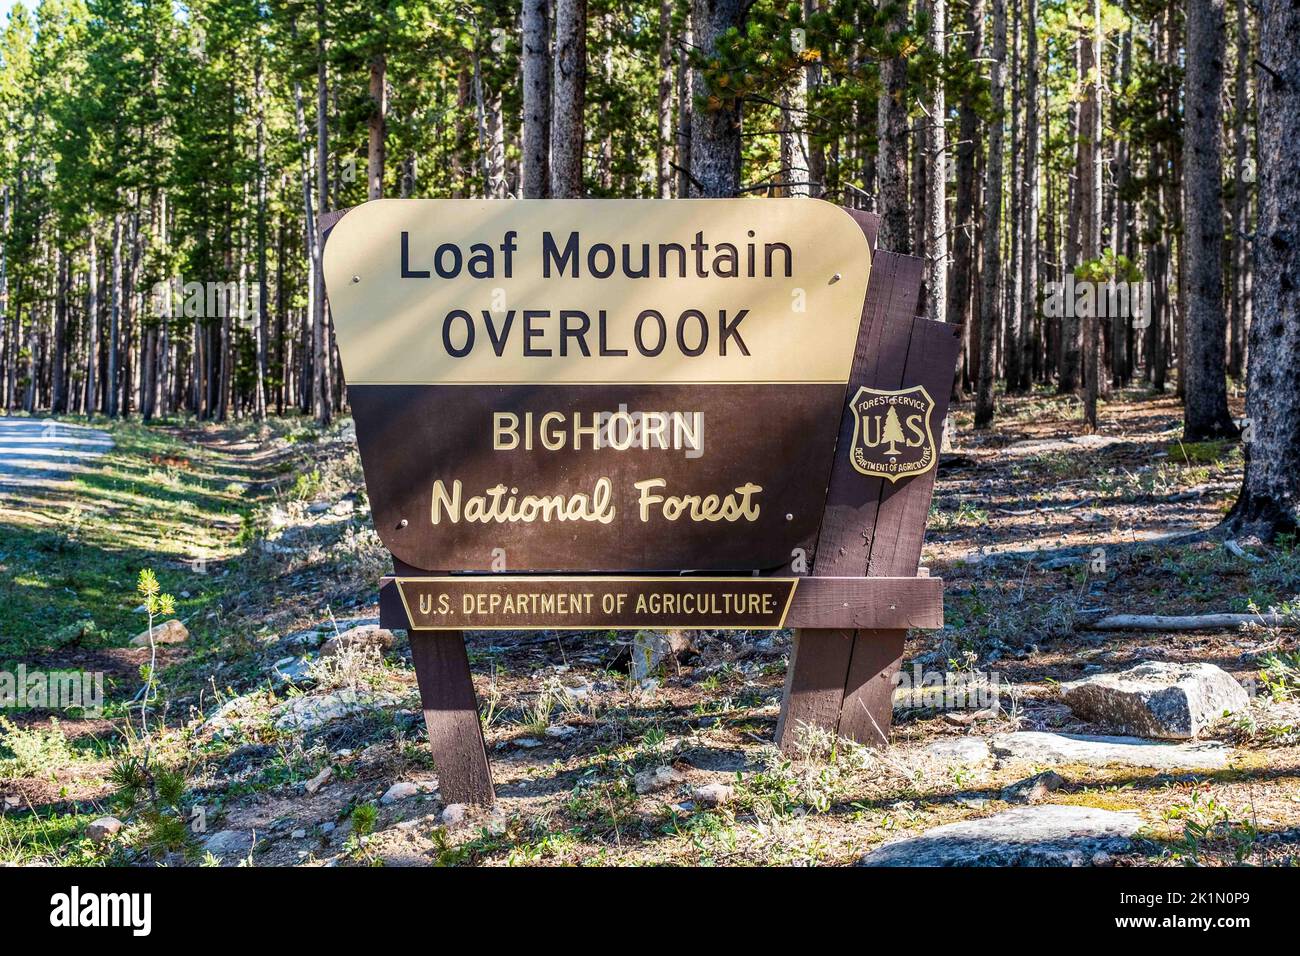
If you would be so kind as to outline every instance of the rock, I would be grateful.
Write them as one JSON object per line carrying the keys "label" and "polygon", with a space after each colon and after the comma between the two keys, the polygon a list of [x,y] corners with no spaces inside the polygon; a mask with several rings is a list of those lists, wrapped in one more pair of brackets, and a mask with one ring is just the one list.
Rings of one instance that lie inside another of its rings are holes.
{"label": "rock", "polygon": [[669,787],[682,783],[685,779],[683,775],[670,766],[665,765],[649,770],[641,771],[635,775],[634,784],[637,793],[643,795],[659,791]]}
{"label": "rock", "polygon": [[517,739],[513,741],[514,745],[520,748],[527,749],[533,749],[539,747],[544,746],[543,742],[535,738],[527,737]]}
{"label": "rock", "polygon": [[315,776],[304,783],[304,789],[307,794],[312,795],[318,792],[332,777],[333,772],[332,767],[327,765]]}
{"label": "rock", "polygon": [[204,844],[205,851],[219,857],[234,855],[244,856],[252,850],[253,842],[251,834],[243,831],[229,830],[224,830],[215,833],[208,837]]}
{"label": "rock", "polygon": [[1225,767],[1233,749],[1217,742],[1182,744],[1159,743],[1134,737],[1071,735],[1026,731],[993,736],[990,742],[994,754],[1003,759],[1020,760],[1044,766],[1079,764],[1094,766],[1123,766],[1165,770],[1186,769],[1217,769]]}
{"label": "rock", "polygon": [[313,679],[310,673],[310,664],[306,657],[295,657],[289,656],[276,661],[272,668],[272,680],[278,685],[300,685],[312,683]]}
{"label": "rock", "polygon": [[281,639],[280,644],[285,650],[308,649],[317,648],[325,638],[317,629],[311,628],[291,633]]}
{"label": "rock", "polygon": [[551,725],[546,728],[545,735],[552,738],[561,739],[570,737],[577,733],[577,728],[565,725]]}
{"label": "rock", "polygon": [[[169,620],[155,624],[153,630],[153,644],[158,645],[166,645],[182,643],[189,639],[189,631],[182,622],[176,619]],[[129,643],[131,647],[150,647],[150,633],[147,629],[131,639]]]}
{"label": "rock", "polygon": [[875,867],[918,866],[1081,866],[1090,864],[1098,854],[1124,853],[1133,848],[1132,838],[1144,825],[1136,811],[1113,811],[1081,806],[1049,805],[1018,807],[989,817],[939,826],[915,837],[889,842],[861,858],[857,865]]}
{"label": "rock", "polygon": [[390,650],[396,645],[396,637],[391,631],[374,625],[362,625],[351,629],[328,640],[321,649],[321,657],[334,656],[346,649],[374,646],[384,653]]}
{"label": "rock", "polygon": [[694,788],[693,799],[698,803],[705,806],[714,807],[721,806],[730,802],[734,797],[734,789],[731,785],[720,783],[713,783]]}
{"label": "rock", "polygon": [[307,514],[322,514],[330,510],[331,504],[325,501],[316,501],[309,504],[306,509]]}
{"label": "rock", "polygon": [[381,804],[387,805],[414,797],[420,793],[420,787],[415,783],[407,781],[401,781],[393,784],[381,797]]}
{"label": "rock", "polygon": [[350,687],[319,696],[304,696],[292,698],[276,706],[271,712],[275,728],[281,730],[294,730],[307,733],[333,720],[353,715],[367,709],[395,705],[401,701],[394,695],[388,694],[360,695]]}
{"label": "rock", "polygon": [[291,839],[302,839],[306,837],[306,830],[301,828],[291,831],[290,835]]}
{"label": "rock", "polygon": [[1209,663],[1181,663],[1152,661],[1143,663],[1119,673],[1095,675],[1063,685],[1063,700],[1080,717],[1124,734],[1175,739],[1190,739],[1225,713],[1238,713],[1248,709],[1249,699],[1245,689],[1228,673]]}
{"label": "rock", "polygon": [[119,832],[123,824],[118,818],[107,816],[95,820],[87,826],[86,835],[91,841],[98,845],[102,844]]}
{"label": "rock", "polygon": [[415,796],[432,791],[433,787],[426,783],[416,783],[411,780],[400,780],[386,790],[380,798],[380,804],[394,804],[401,800],[408,800]]}
{"label": "rock", "polygon": [[332,833],[336,829],[337,825],[333,821],[320,824],[319,829],[322,834],[327,835]]}
{"label": "rock", "polygon": [[968,726],[979,720],[984,720],[996,718],[1000,711],[996,708],[987,708],[980,710],[972,711],[968,710],[962,711],[946,711],[942,714],[942,718],[945,722],[955,726]]}
{"label": "rock", "polygon": [[1048,794],[1060,788],[1065,782],[1061,776],[1049,770],[1020,781],[1003,789],[1001,796],[1004,801],[1016,803],[1029,803],[1034,804],[1042,802]]}
{"label": "rock", "polygon": [[444,826],[455,826],[460,824],[466,819],[468,812],[468,805],[461,803],[454,803],[446,806],[442,812],[441,817],[441,821]]}
{"label": "rock", "polygon": [[663,631],[643,630],[636,632],[631,643],[616,657],[615,665],[626,663],[628,674],[638,684],[651,678],[665,661],[680,664],[698,655],[698,650],[684,631],[675,630]]}
{"label": "rock", "polygon": [[955,765],[969,765],[981,763],[989,759],[991,754],[988,742],[982,738],[974,737],[959,737],[934,742],[926,747],[924,752],[927,756]]}
{"label": "rock", "polygon": [[211,715],[206,720],[203,725],[203,730],[208,733],[221,734],[235,727],[254,716],[258,708],[257,700],[252,695],[247,695],[229,699]]}

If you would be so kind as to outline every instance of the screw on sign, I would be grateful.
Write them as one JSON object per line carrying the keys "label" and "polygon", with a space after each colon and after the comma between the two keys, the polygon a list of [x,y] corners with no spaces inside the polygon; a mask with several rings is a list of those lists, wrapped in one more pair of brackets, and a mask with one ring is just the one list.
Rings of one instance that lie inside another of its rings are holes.
{"label": "screw on sign", "polygon": [[776,740],[790,750],[804,727],[822,728],[867,743],[887,740],[892,688],[908,627],[942,627],[942,582],[916,571],[959,343],[953,327],[920,319],[921,260],[873,248],[878,217],[814,200],[524,200],[378,200],[324,218],[324,268],[376,529],[394,559],[394,573],[380,581],[381,623],[409,630],[433,755],[449,801],[491,803],[492,787],[463,633],[495,629],[732,628],[747,631],[794,627],[796,638]]}

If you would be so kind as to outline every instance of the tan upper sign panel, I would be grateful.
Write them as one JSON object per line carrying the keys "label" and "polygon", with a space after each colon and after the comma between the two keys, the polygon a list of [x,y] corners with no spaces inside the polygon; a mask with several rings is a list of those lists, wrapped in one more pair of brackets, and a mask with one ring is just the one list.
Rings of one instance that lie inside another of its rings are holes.
{"label": "tan upper sign panel", "polygon": [[871,253],[862,231],[846,213],[829,203],[807,199],[740,200],[377,200],[348,211],[332,231],[324,254],[324,270],[344,368],[350,384],[531,384],[800,382],[847,382],[865,295]]}

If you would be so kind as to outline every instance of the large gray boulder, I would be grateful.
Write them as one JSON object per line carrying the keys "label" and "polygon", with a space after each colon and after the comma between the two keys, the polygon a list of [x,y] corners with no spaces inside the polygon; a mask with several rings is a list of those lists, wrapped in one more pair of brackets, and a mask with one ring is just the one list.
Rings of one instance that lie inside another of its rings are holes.
{"label": "large gray boulder", "polygon": [[1132,839],[1144,825],[1136,811],[1113,811],[1073,805],[1043,805],[1016,808],[985,818],[938,826],[920,835],[887,843],[861,858],[857,865],[869,867],[930,866],[1074,866],[1099,865],[1108,862],[1111,854],[1129,852],[1133,847]]}
{"label": "large gray boulder", "polygon": [[1209,663],[1182,663],[1153,661],[1140,664],[1120,673],[1094,675],[1062,686],[1064,702],[1079,716],[1117,733],[1174,739],[1190,739],[1221,716],[1245,711],[1250,704],[1246,691],[1230,674]]}
{"label": "large gray boulder", "polygon": [[1067,735],[1044,732],[1024,731],[997,735],[989,740],[993,754],[1003,761],[1020,761],[1038,766],[1056,766],[1074,764],[1103,767],[1118,766],[1163,770],[1220,769],[1226,767],[1233,752],[1232,748],[1221,743],[1208,741],[1182,744],[1158,743],[1134,737],[1114,736]]}

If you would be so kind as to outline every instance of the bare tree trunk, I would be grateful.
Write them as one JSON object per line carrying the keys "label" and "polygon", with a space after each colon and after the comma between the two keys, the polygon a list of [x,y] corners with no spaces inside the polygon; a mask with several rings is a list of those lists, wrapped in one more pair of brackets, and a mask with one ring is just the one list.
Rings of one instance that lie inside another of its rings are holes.
{"label": "bare tree trunk", "polygon": [[[1092,0],[1093,32],[1085,36],[1080,58],[1088,70],[1085,99],[1080,114],[1080,137],[1081,143],[1079,172],[1082,200],[1081,246],[1083,256],[1092,262],[1100,258],[1102,214],[1101,149],[1101,101],[1102,33],[1100,0]],[[1095,431],[1097,427],[1097,401],[1099,388],[1100,328],[1096,298],[1083,316],[1084,421],[1087,431]]]}
{"label": "bare tree trunk", "polygon": [[[326,322],[325,290],[321,259],[321,245],[313,224],[311,246],[313,257],[313,386],[312,390],[313,414],[318,423],[327,424],[331,417],[332,392]],[[316,5],[318,31],[317,44],[317,125],[316,190],[321,212],[325,212],[328,199],[328,104],[325,0],[317,0]]]}
{"label": "bare tree trunk", "polygon": [[677,90],[678,112],[676,160],[677,182],[677,198],[684,198],[692,195],[692,185],[690,180],[691,158],[691,131],[694,108],[693,100],[694,96],[693,73],[689,60],[689,52],[693,47],[694,38],[691,14],[688,10],[681,39],[678,46],[677,65]]}
{"label": "bare tree trunk", "polygon": [[553,198],[580,198],[584,193],[583,169],[584,119],[587,61],[587,0],[556,0],[553,112],[551,124],[550,193]]}
{"label": "bare tree trunk", "polygon": [[1295,145],[1300,142],[1300,8],[1288,0],[1262,0],[1259,6],[1259,41],[1257,79],[1259,211],[1255,247],[1253,320],[1250,327],[1247,397],[1246,468],[1242,493],[1228,519],[1229,527],[1254,533],[1269,541],[1278,533],[1296,533],[1300,528],[1300,360],[1300,283],[1300,238],[1295,229],[1300,220],[1300,154]]}
{"label": "bare tree trunk", "polygon": [[114,218],[112,249],[112,273],[110,291],[110,314],[108,344],[108,363],[105,387],[105,413],[110,419],[118,416],[119,345],[122,302],[122,236],[123,230],[122,217],[119,213]]}
{"label": "bare tree trunk", "polygon": [[55,415],[68,412],[67,359],[68,353],[67,332],[68,292],[67,286],[68,272],[68,257],[63,250],[60,238],[56,237],[56,250],[54,307],[55,311],[53,353],[53,365],[51,373],[51,410]]}
{"label": "bare tree trunk", "polygon": [[268,353],[267,333],[268,328],[267,227],[267,182],[265,140],[265,95],[260,41],[255,67],[256,133],[255,162],[256,170],[258,293],[255,333],[255,349],[254,416],[260,420],[266,413],[266,400]]}
{"label": "bare tree trunk", "polygon": [[96,233],[97,222],[92,218],[88,227],[87,311],[88,334],[85,411],[88,416],[93,415],[96,408],[98,384],[99,348],[99,310],[97,273],[98,269]]}
{"label": "bare tree trunk", "polygon": [[[1082,249],[1079,240],[1083,216],[1082,199],[1082,171],[1085,167],[1082,155],[1084,144],[1082,100],[1076,99],[1071,107],[1072,123],[1071,133],[1076,145],[1076,161],[1070,181],[1064,264],[1064,271],[1073,271],[1080,263]],[[1069,394],[1076,391],[1080,382],[1081,345],[1080,341],[1081,325],[1080,318],[1074,309],[1067,308],[1060,320],[1061,336],[1059,355],[1058,394]],[[1077,72],[1082,84],[1087,67],[1083,59],[1083,40],[1075,40],[1074,49]]]}
{"label": "bare tree trunk", "polygon": [[[1132,207],[1126,195],[1129,179],[1130,158],[1128,137],[1120,137],[1116,149],[1115,194],[1112,245],[1116,254],[1128,257],[1131,252],[1126,241],[1132,234],[1130,220],[1133,214]],[[1116,389],[1125,385],[1131,376],[1132,315],[1123,314],[1123,310],[1116,309],[1110,317],[1112,343],[1111,382]],[[1131,29],[1125,31],[1121,42],[1119,79],[1121,92],[1126,90],[1131,76]]]}
{"label": "bare tree trunk", "polygon": [[[888,250],[905,254],[913,251],[910,240],[907,159],[907,62],[896,49],[887,52],[880,65],[882,86],[878,102],[878,168],[881,222],[878,244]],[[899,8],[886,28],[897,33],[907,28],[908,20],[908,0],[899,0]]]}
{"label": "bare tree trunk", "polygon": [[1241,379],[1245,366],[1245,348],[1250,299],[1249,273],[1250,267],[1250,245],[1246,236],[1252,177],[1248,174],[1249,86],[1249,72],[1251,60],[1251,40],[1248,28],[1247,0],[1236,0],[1236,41],[1234,99],[1234,171],[1232,198],[1232,286],[1230,308],[1230,327],[1229,372],[1236,378]]}
{"label": "bare tree trunk", "polygon": [[994,371],[993,353],[997,339],[998,291],[998,277],[1001,260],[1000,236],[1003,175],[1003,131],[1005,103],[1005,85],[1004,74],[1007,51],[1007,21],[1005,0],[993,0],[993,36],[990,67],[992,113],[989,128],[985,205],[984,209],[982,283],[980,307],[981,341],[976,403],[975,424],[976,428],[987,428],[992,424],[994,415]]}
{"label": "bare tree trunk", "polygon": [[[805,167],[807,179],[811,184],[809,195],[826,197],[828,184],[826,153],[821,137],[811,132],[812,113],[806,111],[803,118],[804,138],[807,150]],[[807,63],[804,70],[804,99],[806,109],[813,109],[816,92],[822,81],[822,60],[820,50],[818,56]],[[804,0],[804,18],[806,24],[821,11],[822,0]]]}
{"label": "bare tree trunk", "polygon": [[382,198],[384,190],[388,101],[387,86],[387,59],[384,51],[374,55],[369,61],[369,95],[371,102],[371,111],[368,121],[368,159],[367,174],[368,180],[367,199],[372,200]]}
{"label": "bare tree trunk", "polygon": [[[928,150],[926,257],[927,279],[927,315],[930,320],[942,322],[946,320],[948,257],[946,197],[947,181],[947,149],[945,123],[947,114],[944,85],[942,77],[935,77],[929,107],[927,146]],[[942,56],[946,49],[946,0],[932,0],[932,15],[929,41],[935,52]]]}
{"label": "bare tree trunk", "polygon": [[1020,52],[1021,28],[1021,5],[1019,0],[1010,0],[1009,19],[1009,88],[1010,168],[1006,170],[1008,207],[1006,217],[1009,245],[1008,268],[1004,286],[1004,323],[1002,340],[1003,378],[1007,394],[1016,391],[1020,377],[1020,346],[1022,311],[1021,307],[1023,252],[1021,228],[1024,214],[1022,198],[1023,179],[1021,125],[1022,82]]}
{"label": "bare tree trunk", "polygon": [[1039,135],[1039,74],[1037,25],[1038,15],[1038,0],[1026,0],[1025,14],[1026,32],[1025,73],[1025,118],[1022,197],[1024,207],[1020,238],[1023,244],[1020,339],[1019,380],[1011,384],[1020,391],[1027,392],[1032,388],[1034,362],[1038,337],[1035,330],[1040,318],[1038,295],[1039,276],[1038,225],[1040,202]]}
{"label": "bare tree trunk", "polygon": [[522,132],[522,198],[547,198],[548,190],[551,98],[550,94],[551,72],[549,0],[524,0],[522,14],[523,125]]}
{"label": "bare tree trunk", "polygon": [[[955,147],[956,175],[957,179],[955,217],[953,227],[953,261],[952,280],[949,285],[948,320],[963,325],[968,336],[973,326],[972,275],[975,267],[974,224],[973,219],[977,194],[976,169],[977,140],[981,126],[974,97],[965,95],[958,106],[959,120],[958,142]],[[984,0],[972,0],[966,5],[964,24],[966,58],[976,63],[984,57],[983,40]],[[965,398],[960,370],[955,380],[954,398]]]}
{"label": "bare tree trunk", "polygon": [[[715,198],[737,196],[741,185],[741,131],[742,101],[729,91],[713,87],[709,82],[705,69],[695,68],[693,76],[693,87],[697,100],[711,99],[710,105],[693,109],[691,121],[691,165],[692,195]],[[716,57],[719,41],[727,31],[741,26],[746,6],[743,0],[693,0],[694,41],[698,52],[706,57]]]}
{"label": "bare tree trunk", "polygon": [[1227,407],[1225,352],[1226,323],[1223,298],[1222,97],[1226,44],[1224,0],[1187,0],[1184,144],[1184,193],[1188,304],[1185,331],[1184,441],[1199,441],[1238,434]]}

